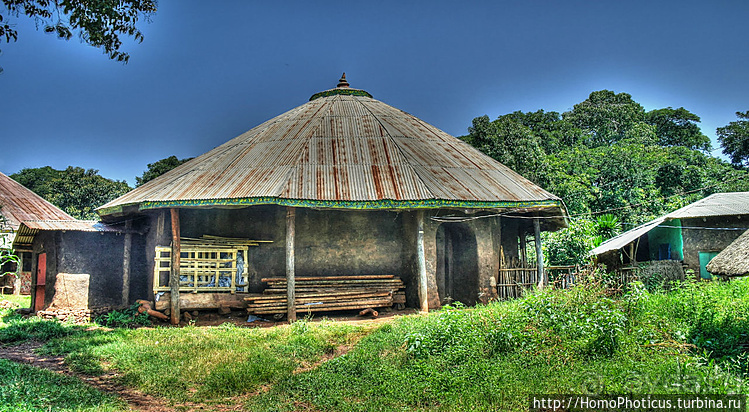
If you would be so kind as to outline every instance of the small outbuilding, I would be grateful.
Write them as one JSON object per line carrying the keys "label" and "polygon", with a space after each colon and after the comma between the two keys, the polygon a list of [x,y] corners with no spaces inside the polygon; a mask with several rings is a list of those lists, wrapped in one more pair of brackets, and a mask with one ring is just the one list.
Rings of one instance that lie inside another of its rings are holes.
{"label": "small outbuilding", "polygon": [[[169,299],[173,314],[191,304],[234,304],[236,295],[264,292],[269,286],[268,280],[282,279],[287,291],[289,318],[306,308],[295,304],[295,278],[335,278],[360,280],[366,276],[400,278],[404,284],[406,305],[427,310],[455,300],[469,305],[497,298],[498,272],[523,260],[526,237],[540,238],[540,232],[566,227],[566,212],[561,200],[464,142],[407,113],[374,99],[367,91],[351,88],[343,75],[336,88],[314,94],[308,102],[266,122],[97,209],[103,221],[109,224],[131,223],[133,230],[144,234],[142,246],[130,253],[147,263],[148,270],[130,275],[130,280],[153,285],[145,299]],[[540,268],[533,266],[532,273],[544,272],[541,253]],[[543,276],[525,280],[525,284],[543,281]]]}
{"label": "small outbuilding", "polygon": [[30,294],[32,281],[32,252],[29,245],[14,245],[16,234],[22,222],[26,220],[49,221],[74,220],[74,218],[14,180],[4,174],[0,173],[0,248],[13,250],[14,254],[19,258],[20,264],[10,262],[3,266],[0,273],[14,273],[0,278],[0,289],[3,293]]}
{"label": "small outbuilding", "polygon": [[683,277],[683,268],[690,269],[707,279],[711,277],[706,265],[710,261],[749,228],[749,192],[731,192],[714,194],[630,230],[604,242],[590,252],[601,263],[612,269],[635,266],[639,262],[658,262],[659,270],[681,271]]}
{"label": "small outbuilding", "polygon": [[144,248],[142,236],[125,225],[109,225],[94,221],[71,220],[43,221],[27,220],[22,222],[17,230],[13,245],[17,249],[27,250],[32,257],[29,269],[33,274],[31,284],[33,291],[31,306],[34,311],[49,309],[80,309],[115,308],[126,306],[130,303],[130,287],[139,297],[148,294],[148,288],[142,276],[132,282],[128,279],[129,273],[146,273],[146,263],[140,254],[131,255],[130,250]]}

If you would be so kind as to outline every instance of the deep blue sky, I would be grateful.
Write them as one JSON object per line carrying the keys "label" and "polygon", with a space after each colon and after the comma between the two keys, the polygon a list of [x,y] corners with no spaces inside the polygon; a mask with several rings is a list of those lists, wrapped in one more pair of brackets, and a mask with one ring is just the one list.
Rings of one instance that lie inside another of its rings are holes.
{"label": "deep blue sky", "polygon": [[20,33],[17,43],[1,44],[0,106],[1,172],[9,174],[26,167],[65,167],[69,165],[98,169],[103,176],[133,183],[149,163],[173,154],[182,157],[199,155],[270,118],[306,102],[316,92],[334,87],[344,70],[352,87],[366,89],[377,99],[408,112],[455,136],[464,135],[473,118],[486,114],[493,118],[512,111],[567,110],[601,88],[630,94],[647,109],[683,106],[702,118],[701,129],[715,141],[715,129],[736,119],[734,112],[749,110],[749,2],[743,1],[417,1],[227,1],[162,0],[151,22],[139,24],[146,38],[142,44],[125,44],[132,60],[126,65],[108,60],[101,52],[74,39],[66,42],[36,30],[33,22],[25,18],[12,19]]}

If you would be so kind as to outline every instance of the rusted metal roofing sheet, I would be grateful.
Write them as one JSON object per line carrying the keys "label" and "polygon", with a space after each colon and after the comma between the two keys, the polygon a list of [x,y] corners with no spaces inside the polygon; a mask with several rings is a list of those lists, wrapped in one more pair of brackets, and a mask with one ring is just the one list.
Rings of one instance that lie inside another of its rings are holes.
{"label": "rusted metal roofing sheet", "polygon": [[665,216],[672,219],[681,218],[689,218],[719,216],[728,216],[749,214],[749,192],[730,192],[728,193],[716,193],[668,214]]}
{"label": "rusted metal roofing sheet", "polygon": [[560,215],[564,213],[561,200],[465,143],[407,113],[365,95],[350,94],[353,89],[346,88],[338,95],[335,89],[320,94],[313,100],[268,121],[99,208],[100,216],[122,213],[122,206],[135,205],[142,209],[165,207],[194,207],[219,205],[280,204],[326,207],[357,208],[408,208],[438,205],[466,208],[531,207],[558,208]]}
{"label": "rusted metal roofing sheet", "polygon": [[123,233],[124,231],[120,228],[114,227],[98,221],[92,221],[76,220],[70,217],[70,220],[30,220],[22,222],[17,229],[15,238],[13,242],[14,248],[27,247],[31,245],[35,236],[41,231],[71,231],[94,232],[108,232]]}
{"label": "rusted metal roofing sheet", "polygon": [[[26,221],[22,222],[22,226],[30,230],[45,231],[72,231],[95,232],[123,232],[122,229],[98,221],[86,220],[74,220],[46,221]],[[19,232],[21,230],[19,226]]]}
{"label": "rusted metal roofing sheet", "polygon": [[4,174],[0,173],[0,213],[5,219],[7,227],[2,230],[17,230],[23,220],[74,220],[74,218],[28,189]]}

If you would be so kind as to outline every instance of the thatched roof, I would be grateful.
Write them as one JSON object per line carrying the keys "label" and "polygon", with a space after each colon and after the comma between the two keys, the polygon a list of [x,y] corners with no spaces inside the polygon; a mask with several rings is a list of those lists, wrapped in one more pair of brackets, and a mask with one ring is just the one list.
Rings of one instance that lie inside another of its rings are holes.
{"label": "thatched roof", "polygon": [[14,180],[0,172],[0,213],[4,219],[2,231],[16,231],[23,220],[75,220],[74,218]]}
{"label": "thatched roof", "polygon": [[749,275],[749,230],[747,230],[721,252],[710,261],[706,267],[707,271],[714,275],[731,277]]}
{"label": "thatched roof", "polygon": [[407,113],[374,99],[366,91],[350,88],[344,77],[336,88],[315,94],[308,102],[266,122],[101,207],[98,211],[104,219],[147,209],[177,207],[202,207],[271,204],[305,207],[355,209],[403,209],[449,207],[467,209],[525,208],[560,216],[564,214],[561,200],[462,141]]}

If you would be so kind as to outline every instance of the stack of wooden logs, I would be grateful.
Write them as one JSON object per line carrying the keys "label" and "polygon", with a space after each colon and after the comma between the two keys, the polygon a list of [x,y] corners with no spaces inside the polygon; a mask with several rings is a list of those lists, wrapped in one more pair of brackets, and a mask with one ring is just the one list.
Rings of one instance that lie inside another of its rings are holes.
{"label": "stack of wooden logs", "polygon": [[[337,276],[295,277],[295,291],[296,309],[298,313],[346,310],[356,310],[370,308],[390,307],[395,304],[401,307],[405,304],[405,298],[404,285],[400,278],[390,275],[365,275],[361,276]],[[262,295],[256,295],[245,297],[248,313],[253,314],[274,314],[285,313],[287,309],[287,284],[285,278],[265,278],[261,280],[267,283],[268,287]]]}

